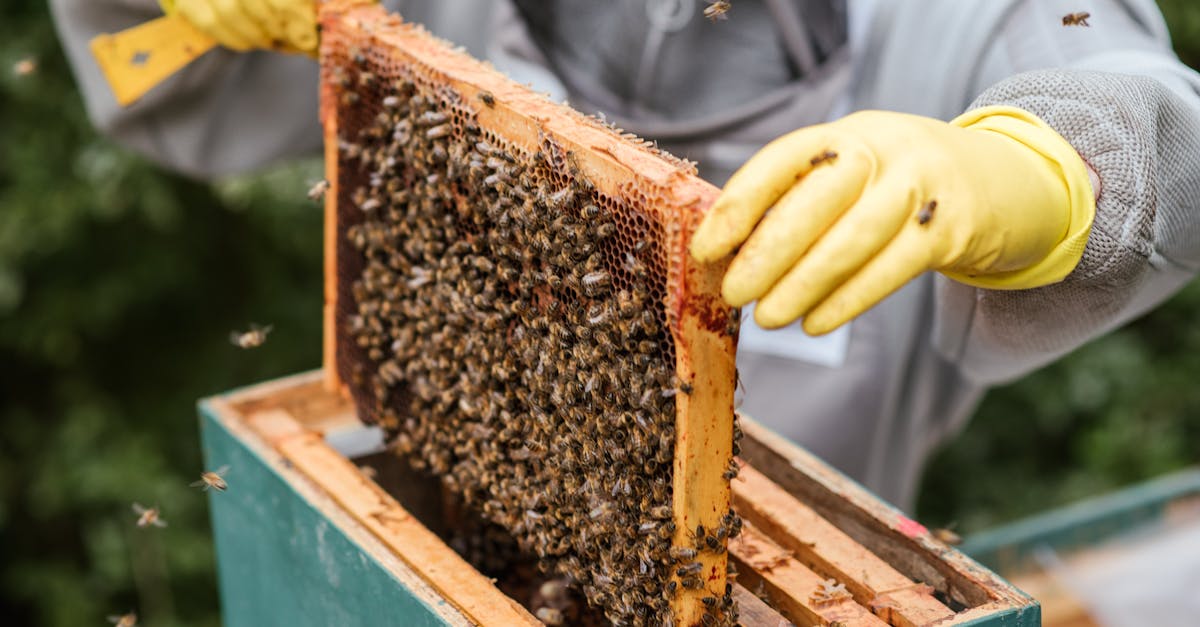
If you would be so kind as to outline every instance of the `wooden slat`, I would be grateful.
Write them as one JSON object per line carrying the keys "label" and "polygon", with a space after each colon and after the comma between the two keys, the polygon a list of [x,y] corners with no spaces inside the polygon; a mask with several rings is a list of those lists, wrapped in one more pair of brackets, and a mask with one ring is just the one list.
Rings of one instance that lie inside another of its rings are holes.
{"label": "wooden slat", "polygon": [[[338,265],[337,246],[338,158],[339,145],[338,140],[337,118],[333,109],[322,106],[321,113],[323,129],[325,176],[329,186],[324,197],[323,270],[324,277],[322,365],[324,374],[323,383],[331,391],[339,391],[341,384],[336,362],[336,341],[337,271]],[[321,91],[333,89],[325,81],[321,81]],[[333,95],[322,93],[322,102],[328,101]]]}
{"label": "wooden slat", "polygon": [[747,464],[743,465],[734,486],[735,509],[748,521],[816,572],[844,583],[859,603],[869,608],[890,624],[900,627],[915,627],[952,616],[954,612],[934,598],[930,587],[916,584],[821,517],[808,507]]}
{"label": "wooden slat", "polygon": [[819,593],[826,579],[806,567],[787,550],[778,545],[748,522],[739,537],[729,543],[729,551],[739,571],[739,581],[754,593],[760,590],[770,601],[770,605],[790,620],[799,624],[828,625],[839,620],[843,627],[887,627],[885,622],[860,605],[849,594],[842,600],[820,601]]}
{"label": "wooden slat", "polygon": [[316,432],[306,429],[286,412],[278,409],[269,409],[247,416],[246,423],[298,470],[330,496],[350,515],[387,546],[445,598],[471,619],[481,624],[506,625],[541,625],[532,615],[514,600],[504,594],[487,578],[477,571],[348,460],[326,444]]}
{"label": "wooden slat", "polygon": [[924,527],[882,501],[811,454],[759,424],[749,417],[743,416],[741,421],[744,437],[741,446],[743,458],[778,486],[794,496],[830,523],[909,578],[928,583],[954,601],[970,608],[998,601],[1011,608],[1032,609],[1034,601],[994,574],[955,550],[935,540]]}
{"label": "wooden slat", "polygon": [[764,601],[738,583],[733,586],[732,596],[738,606],[739,616],[738,624],[744,627],[795,627],[795,624],[771,607]]}

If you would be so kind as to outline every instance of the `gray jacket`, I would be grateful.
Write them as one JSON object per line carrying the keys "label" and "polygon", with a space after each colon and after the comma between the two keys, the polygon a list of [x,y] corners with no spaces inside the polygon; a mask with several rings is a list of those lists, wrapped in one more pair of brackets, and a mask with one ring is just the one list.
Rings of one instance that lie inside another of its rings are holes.
{"label": "gray jacket", "polygon": [[[974,289],[931,274],[914,281],[841,331],[815,341],[793,328],[769,334],[748,325],[739,354],[745,411],[820,455],[886,499],[909,505],[923,464],[934,447],[961,428],[988,386],[1016,379],[1146,311],[1181,288],[1200,267],[1200,77],[1173,56],[1161,16],[1151,0],[735,0],[728,21],[710,24],[700,16],[705,0],[558,0],[522,13],[522,2],[477,3],[457,0],[400,8],[404,15],[490,59],[522,82],[530,82],[586,111],[602,111],[618,125],[655,139],[676,153],[702,162],[702,174],[718,185],[755,149],[784,132],[867,107],[949,118],[977,105],[1010,103],[1041,116],[1072,144],[1102,180],[1095,224],[1080,266],[1061,284],[1016,292]],[[243,171],[282,157],[314,153],[320,146],[313,61],[262,53],[211,52],[129,109],[117,108],[85,48],[90,36],[141,22],[158,13],[152,0],[52,0],[58,26],[95,125],[119,141],[174,169],[205,178]],[[1063,14],[1089,10],[1091,27],[1063,27]]]}

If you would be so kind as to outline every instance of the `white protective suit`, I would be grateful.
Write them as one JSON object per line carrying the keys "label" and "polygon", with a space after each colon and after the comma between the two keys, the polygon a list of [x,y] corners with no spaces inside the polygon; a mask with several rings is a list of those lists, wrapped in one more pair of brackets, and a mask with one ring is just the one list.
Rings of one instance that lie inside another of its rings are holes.
{"label": "white protective suit", "polygon": [[[937,444],[961,428],[988,386],[1017,378],[1146,311],[1179,290],[1200,268],[1200,77],[1174,57],[1162,18],[1152,0],[735,0],[728,20],[711,24],[701,16],[706,0],[511,0],[503,2],[400,2],[401,14],[489,59],[518,79],[550,92],[701,164],[701,174],[717,185],[762,145],[785,132],[870,107],[947,119],[973,107],[1003,103],[1029,110],[1050,124],[1074,146],[1101,179],[1096,218],[1082,262],[1064,282],[1033,290],[993,291],[961,285],[932,273],[915,280],[849,325],[824,338],[808,338],[797,326],[768,334],[746,321],[738,363],[746,389],[744,411],[810,449],[888,500],[910,506],[923,462]],[[203,178],[242,171],[278,158],[318,151],[321,139],[317,118],[316,65],[309,59],[266,53],[211,52],[129,109],[119,110],[86,49],[89,37],[142,22],[159,14],[154,0],[52,0],[55,16],[94,122],[112,137],[165,165]],[[1090,11],[1089,27],[1064,27],[1062,15]]]}

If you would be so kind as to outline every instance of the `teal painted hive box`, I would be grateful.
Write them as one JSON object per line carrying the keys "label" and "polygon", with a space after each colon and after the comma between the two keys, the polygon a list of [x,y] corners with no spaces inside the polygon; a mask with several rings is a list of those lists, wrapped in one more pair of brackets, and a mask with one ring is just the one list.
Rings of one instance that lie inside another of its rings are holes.
{"label": "teal painted hive box", "polygon": [[[226,626],[537,625],[537,598],[511,576],[485,577],[451,547],[454,528],[465,520],[442,500],[436,480],[417,476],[384,449],[378,432],[361,424],[347,401],[324,388],[320,371],[226,393],[200,402],[201,426],[207,467],[229,466],[227,491],[210,493],[224,620]],[[734,481],[735,508],[746,522],[743,535],[729,543],[729,554],[739,571],[733,591],[744,625],[808,624],[858,626],[963,625],[1021,627],[1040,625],[1040,608],[1035,601],[971,559],[934,539],[927,530],[802,450],[743,417],[743,481]],[[830,586],[846,592],[821,593]]]}

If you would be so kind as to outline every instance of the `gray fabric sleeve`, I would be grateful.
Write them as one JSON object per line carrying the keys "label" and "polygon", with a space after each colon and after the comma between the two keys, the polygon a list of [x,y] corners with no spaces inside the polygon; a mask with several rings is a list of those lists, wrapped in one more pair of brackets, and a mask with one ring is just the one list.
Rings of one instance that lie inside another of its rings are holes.
{"label": "gray fabric sleeve", "polygon": [[1200,76],[1176,60],[1163,36],[1160,17],[1141,2],[1095,2],[1091,23],[1099,32],[1063,32],[1055,20],[1065,13],[1056,3],[1029,2],[1015,11],[985,68],[1055,66],[1065,69],[1041,69],[1012,76],[983,91],[971,107],[998,104],[1017,106],[1038,115],[1069,141],[1099,176],[1101,184],[1095,221],[1080,265],[1061,283],[1031,290],[999,291],[970,288],[939,277],[939,300],[943,307],[969,313],[955,323],[950,315],[943,319],[941,345],[972,379],[988,384],[1008,380],[1044,364],[1159,304],[1188,282],[1200,267]]}
{"label": "gray fabric sleeve", "polygon": [[100,131],[125,146],[169,168],[202,179],[250,170],[282,157],[313,153],[321,147],[321,133],[317,115],[317,65],[309,58],[261,52],[240,54],[219,48],[209,52],[155,88],[136,104],[123,108],[117,104],[87,46],[95,34],[115,32],[161,16],[161,11],[153,0],[51,0],[51,6],[59,36],[75,74],[90,120]]}
{"label": "gray fabric sleeve", "polygon": [[[112,139],[168,168],[199,178],[212,178],[252,170],[279,159],[319,153],[322,137],[318,116],[318,65],[308,57],[263,52],[237,53],[221,48],[210,51],[159,85],[138,102],[124,109],[118,106],[87,46],[94,35],[119,31],[163,15],[155,0],[50,0],[58,34],[74,72],[92,124]],[[480,56],[486,48],[490,4],[480,0],[386,1],[390,9],[400,9],[406,19],[427,25],[433,33],[466,46],[473,53]]]}

